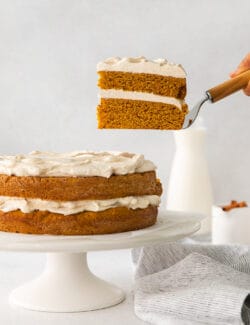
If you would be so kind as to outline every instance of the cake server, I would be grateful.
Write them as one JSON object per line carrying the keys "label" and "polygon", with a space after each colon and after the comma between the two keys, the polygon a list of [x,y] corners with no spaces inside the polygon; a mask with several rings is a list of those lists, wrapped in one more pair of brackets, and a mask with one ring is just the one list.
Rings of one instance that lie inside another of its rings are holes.
{"label": "cake server", "polygon": [[224,82],[206,91],[204,96],[193,108],[186,116],[183,125],[182,129],[185,129],[191,126],[194,122],[197,117],[202,106],[205,102],[209,101],[210,103],[214,103],[234,93],[235,92],[245,88],[250,80],[250,70],[247,70],[238,76]]}

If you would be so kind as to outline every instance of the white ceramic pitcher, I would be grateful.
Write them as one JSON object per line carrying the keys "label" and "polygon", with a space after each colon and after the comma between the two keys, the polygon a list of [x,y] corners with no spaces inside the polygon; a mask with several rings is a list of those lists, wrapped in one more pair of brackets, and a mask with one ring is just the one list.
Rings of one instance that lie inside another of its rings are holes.
{"label": "white ceramic pitcher", "polygon": [[167,199],[167,209],[172,210],[177,210],[191,212],[200,212],[208,217],[202,221],[202,226],[199,232],[204,234],[211,232],[211,214],[213,201],[211,184],[206,159],[205,148],[206,128],[202,125],[202,121],[200,118],[195,125],[188,129],[174,132],[176,146],[176,150],[173,162],[168,186]]}

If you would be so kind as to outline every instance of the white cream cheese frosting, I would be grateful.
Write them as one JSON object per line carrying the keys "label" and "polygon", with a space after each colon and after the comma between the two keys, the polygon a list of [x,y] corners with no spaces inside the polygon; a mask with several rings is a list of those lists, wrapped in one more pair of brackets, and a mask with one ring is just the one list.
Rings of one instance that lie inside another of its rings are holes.
{"label": "white cream cheese frosting", "polygon": [[142,56],[138,57],[127,57],[123,58],[117,57],[112,57],[105,60],[97,64],[97,71],[116,71],[138,73],[142,73],[155,74],[165,76],[169,76],[179,78],[186,78],[186,73],[182,66],[179,64],[172,63],[164,59],[149,60]]}
{"label": "white cream cheese frosting", "polygon": [[145,101],[158,102],[173,105],[182,110],[182,109],[183,104],[185,104],[184,100],[179,99],[172,97],[163,96],[157,95],[150,93],[144,92],[128,91],[112,89],[105,90],[100,88],[99,93],[99,97],[102,98],[124,99],[135,100]]}
{"label": "white cream cheese frosting", "polygon": [[154,206],[158,206],[160,203],[160,197],[156,195],[147,195],[143,196],[131,196],[127,197],[110,199],[106,200],[90,200],[68,201],[55,201],[36,199],[28,199],[16,197],[0,196],[0,210],[4,212],[8,212],[18,210],[20,210],[24,213],[28,213],[32,212],[36,210],[44,211],[48,211],[53,213],[57,213],[65,215],[69,215],[81,212],[88,211],[98,212],[99,211],[103,211],[110,208],[122,207],[126,207],[130,209],[142,209],[146,208],[150,205]]}
{"label": "white cream cheese frosting", "polygon": [[39,176],[43,177],[70,176],[72,177],[77,176],[94,176],[109,177],[112,175],[123,175],[133,173],[140,173],[155,170],[156,166],[150,161],[145,159],[143,155],[124,152],[101,152],[79,151],[64,153],[45,152],[35,151],[25,155],[7,156],[0,156],[0,174],[20,176]]}

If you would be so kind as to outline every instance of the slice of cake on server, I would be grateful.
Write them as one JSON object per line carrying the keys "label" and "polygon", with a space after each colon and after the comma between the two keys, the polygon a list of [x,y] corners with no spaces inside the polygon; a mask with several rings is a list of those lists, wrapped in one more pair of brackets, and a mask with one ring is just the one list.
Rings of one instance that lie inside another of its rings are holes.
{"label": "slice of cake on server", "polygon": [[186,74],[181,65],[170,63],[164,59],[150,60],[143,57],[129,58],[120,58],[116,57],[107,59],[97,64],[97,71],[99,75],[98,85],[100,89],[99,93],[100,101],[97,108],[98,126],[100,128],[133,129],[181,129],[184,121],[185,116],[188,112],[188,108],[184,100],[186,93]]}

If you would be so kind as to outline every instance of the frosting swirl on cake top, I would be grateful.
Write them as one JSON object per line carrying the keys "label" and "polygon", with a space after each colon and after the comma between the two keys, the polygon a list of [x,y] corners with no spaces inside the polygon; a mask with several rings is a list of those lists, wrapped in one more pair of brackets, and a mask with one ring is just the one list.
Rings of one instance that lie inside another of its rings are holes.
{"label": "frosting swirl on cake top", "polygon": [[186,78],[186,72],[180,64],[171,63],[165,59],[160,59],[150,60],[142,56],[137,57],[127,57],[123,58],[117,57],[112,57],[105,60],[97,64],[97,71],[116,71],[138,73],[143,73],[156,74],[165,76],[169,76],[179,78]]}
{"label": "frosting swirl on cake top", "polygon": [[141,173],[157,169],[151,161],[145,159],[142,154],[135,154],[124,152],[101,152],[79,151],[64,153],[44,152],[34,151],[25,155],[22,154],[13,156],[0,156],[0,174],[20,176],[35,176],[48,177],[71,176],[69,177],[80,176],[84,177],[91,176],[109,177],[112,175],[124,175],[134,173]]}

